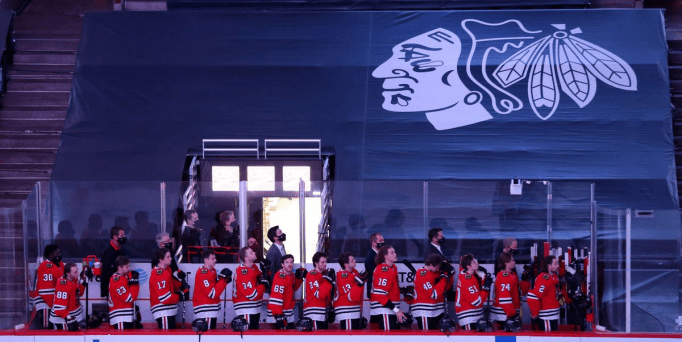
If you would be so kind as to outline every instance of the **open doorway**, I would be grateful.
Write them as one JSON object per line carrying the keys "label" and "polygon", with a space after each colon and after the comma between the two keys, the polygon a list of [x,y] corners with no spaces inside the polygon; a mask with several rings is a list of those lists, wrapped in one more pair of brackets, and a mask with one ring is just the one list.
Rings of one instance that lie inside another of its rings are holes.
{"label": "open doorway", "polygon": [[[299,197],[263,197],[263,227],[279,226],[282,231],[286,234],[287,238],[284,244],[287,253],[293,255],[296,263],[301,261],[299,213]],[[306,262],[311,264],[313,255],[317,249],[319,223],[321,219],[321,197],[305,197],[305,227],[306,233],[305,240],[306,248],[305,252],[306,256]],[[263,258],[272,244],[267,237],[267,229],[263,229],[264,253]]]}

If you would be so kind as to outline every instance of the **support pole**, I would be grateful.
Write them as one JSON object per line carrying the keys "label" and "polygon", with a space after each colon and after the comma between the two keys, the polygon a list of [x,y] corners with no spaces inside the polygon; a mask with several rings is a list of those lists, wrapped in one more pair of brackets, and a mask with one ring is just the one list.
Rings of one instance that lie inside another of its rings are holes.
{"label": "support pole", "polygon": [[597,204],[595,200],[595,184],[591,183],[591,220],[590,243],[590,258],[589,262],[590,282],[590,290],[593,300],[593,313],[595,328],[596,330],[596,325],[599,325],[599,301],[597,287],[598,282],[597,273],[598,262],[597,243]]}
{"label": "support pole", "polygon": [[299,187],[299,216],[300,238],[300,247],[301,267],[305,268],[306,257],[305,250],[305,204],[305,182],[300,178]]}
{"label": "support pole", "polygon": [[248,218],[248,211],[247,188],[247,181],[240,181],[239,186],[239,212],[238,218],[240,233],[240,249],[247,246]]}
{"label": "support pole", "polygon": [[160,209],[161,213],[160,218],[160,227],[159,232],[167,232],[167,226],[166,221],[167,223],[166,210],[166,183],[161,181],[160,186]]}
{"label": "support pole", "polygon": [[550,244],[550,249],[551,247],[552,235],[552,205],[553,201],[552,188],[552,182],[548,181],[547,184],[547,240]]}
{"label": "support pole", "polygon": [[627,208],[626,211],[626,264],[625,262],[626,271],[625,277],[626,277],[625,285],[626,289],[625,294],[625,303],[626,333],[631,333],[631,209]]}

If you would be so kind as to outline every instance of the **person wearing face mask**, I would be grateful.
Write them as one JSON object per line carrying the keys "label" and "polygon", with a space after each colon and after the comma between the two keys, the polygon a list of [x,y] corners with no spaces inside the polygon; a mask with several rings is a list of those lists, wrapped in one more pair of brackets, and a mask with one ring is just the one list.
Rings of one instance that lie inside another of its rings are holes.
{"label": "person wearing face mask", "polygon": [[[502,242],[503,248],[501,252],[497,254],[498,256],[502,253],[508,253],[512,255],[513,258],[516,255],[518,247],[518,243],[517,243],[516,239],[515,239],[511,237],[505,237]],[[495,274],[496,274],[503,270],[504,268],[500,269],[498,263],[495,263]],[[518,276],[515,268],[514,267],[511,271],[511,272]]]}
{"label": "person wearing face mask", "polygon": [[180,270],[175,259],[172,254],[173,254],[173,250],[174,240],[169,237],[171,236],[167,233],[160,233],[156,235],[156,240],[157,248],[151,252],[154,253],[151,261],[152,269],[157,266],[159,261],[155,254],[157,249],[165,248],[171,251],[171,261],[170,268],[173,278],[182,283],[186,282],[186,273]]}
{"label": "person wearing face mask", "polygon": [[440,255],[444,260],[446,259],[445,255],[442,249],[445,242],[445,237],[444,237],[442,228],[434,227],[436,228],[431,228],[428,232],[428,238],[430,243],[427,248],[427,255],[436,254]]}
{"label": "person wearing face mask", "polygon": [[50,244],[45,247],[43,256],[45,260],[39,265],[37,272],[37,280],[36,287],[37,295],[34,299],[37,312],[36,319],[40,324],[42,328],[51,329],[52,325],[49,321],[49,313],[53,305],[55,289],[57,280],[64,275],[64,265],[62,261],[62,257],[61,252],[58,246],[54,244]]}
{"label": "person wearing face mask", "polygon": [[282,267],[282,256],[286,254],[285,248],[283,243],[286,239],[286,234],[283,233],[279,226],[274,226],[269,229],[267,235],[268,239],[273,243],[269,249],[266,256],[266,260],[270,261],[271,265],[271,274],[276,274]]}
{"label": "person wearing face mask", "polygon": [[177,229],[173,233],[174,240],[179,243],[177,246],[174,257],[176,258],[178,263],[187,262],[191,262],[189,259],[189,247],[201,246],[201,234],[202,230],[196,225],[199,221],[199,214],[194,210],[186,210],[183,216],[183,224]]}
{"label": "person wearing face mask", "polygon": [[109,281],[111,277],[117,270],[115,263],[116,259],[120,256],[125,256],[126,254],[122,247],[127,241],[125,234],[124,228],[115,226],[110,229],[110,240],[108,246],[104,251],[101,260],[101,264],[102,268],[101,273],[101,284],[100,288],[101,296],[106,298],[109,294]]}
{"label": "person wearing face mask", "polygon": [[[370,235],[371,248],[368,252],[364,262],[365,270],[368,274],[368,278],[366,282],[367,286],[366,285],[367,298],[371,297],[372,289],[373,272],[376,266],[375,259],[380,248],[385,244],[383,235],[379,233],[374,233]],[[372,323],[379,323],[377,322],[369,321]]]}

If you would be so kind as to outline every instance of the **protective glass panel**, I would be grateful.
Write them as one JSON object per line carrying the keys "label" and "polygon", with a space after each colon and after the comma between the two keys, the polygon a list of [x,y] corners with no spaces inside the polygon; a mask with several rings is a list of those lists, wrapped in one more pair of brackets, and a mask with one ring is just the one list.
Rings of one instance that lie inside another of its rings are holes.
{"label": "protective glass panel", "polygon": [[597,278],[598,286],[597,300],[598,323],[610,331],[625,331],[625,305],[626,287],[625,260],[626,216],[624,210],[611,210],[607,208],[597,207],[596,218],[597,240]]}

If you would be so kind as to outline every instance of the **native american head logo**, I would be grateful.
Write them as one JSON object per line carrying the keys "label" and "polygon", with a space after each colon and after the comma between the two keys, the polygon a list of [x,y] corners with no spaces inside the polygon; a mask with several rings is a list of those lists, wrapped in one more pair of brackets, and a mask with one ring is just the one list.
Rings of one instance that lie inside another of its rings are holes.
{"label": "native american head logo", "polygon": [[[636,75],[630,66],[616,55],[592,43],[576,36],[582,33],[580,28],[566,29],[566,24],[552,24],[551,34],[528,30],[517,20],[509,20],[499,23],[489,23],[472,19],[462,20],[461,26],[471,40],[471,47],[466,63],[466,76],[458,73],[458,62],[463,52],[462,43],[458,35],[446,29],[440,28],[418,35],[395,46],[391,57],[373,71],[372,77],[383,79],[383,109],[395,112],[422,112],[437,130],[452,129],[492,119],[494,114],[507,114],[521,110],[526,103],[539,119],[547,120],[560,110],[559,104],[562,92],[582,108],[588,105],[596,95],[597,80],[622,90],[637,91]],[[522,85],[526,83],[527,102],[514,95],[524,92]],[[494,59],[497,66],[491,73],[487,65]],[[462,77],[471,81],[466,85]]]}

